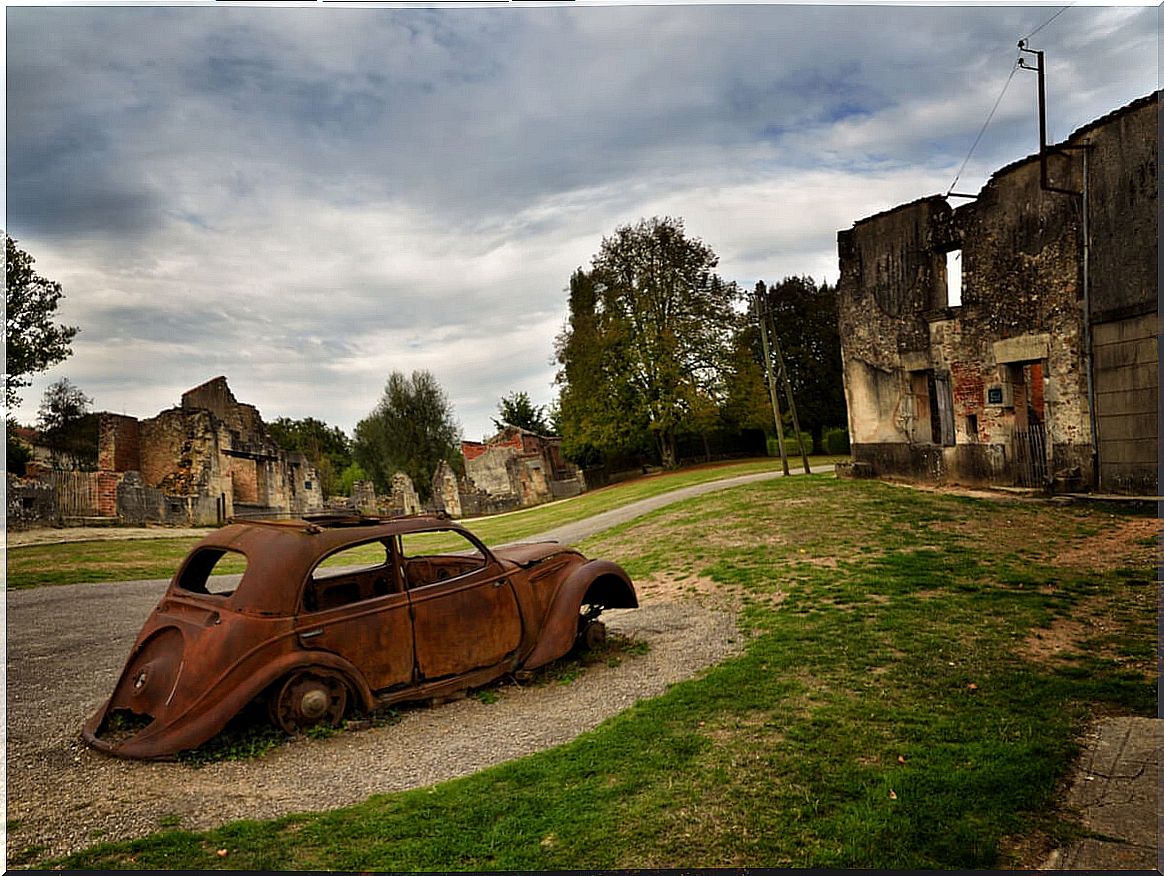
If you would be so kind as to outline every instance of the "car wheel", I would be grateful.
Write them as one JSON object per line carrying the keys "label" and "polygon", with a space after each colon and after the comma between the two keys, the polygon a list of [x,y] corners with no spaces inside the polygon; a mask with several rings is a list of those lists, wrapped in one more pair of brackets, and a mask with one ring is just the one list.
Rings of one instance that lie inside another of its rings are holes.
{"label": "car wheel", "polygon": [[336,673],[326,670],[311,669],[293,673],[277,686],[269,702],[269,709],[272,722],[285,732],[295,735],[315,726],[339,726],[347,709],[348,687],[344,679]]}
{"label": "car wheel", "polygon": [[606,625],[598,620],[587,620],[582,617],[582,625],[578,637],[578,646],[584,650],[594,650],[606,642]]}

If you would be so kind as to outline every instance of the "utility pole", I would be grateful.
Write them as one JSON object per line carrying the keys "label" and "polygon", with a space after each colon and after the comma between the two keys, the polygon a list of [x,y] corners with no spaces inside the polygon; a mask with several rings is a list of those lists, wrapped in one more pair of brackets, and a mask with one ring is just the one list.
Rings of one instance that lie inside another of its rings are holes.
{"label": "utility pole", "polygon": [[[772,331],[772,339],[793,423],[795,437],[800,449],[805,474],[810,474],[809,465],[798,421],[791,384],[782,354],[777,331],[773,320]],[[770,314],[766,310],[766,315],[770,318]]]}
{"label": "utility pole", "polygon": [[775,382],[772,372],[765,315],[766,311],[763,300],[766,289],[763,281],[758,281],[754,290],[754,301],[761,334],[764,370],[769,392],[770,400],[776,427],[778,444],[784,475],[789,476],[790,472],[785,447],[782,421]]}

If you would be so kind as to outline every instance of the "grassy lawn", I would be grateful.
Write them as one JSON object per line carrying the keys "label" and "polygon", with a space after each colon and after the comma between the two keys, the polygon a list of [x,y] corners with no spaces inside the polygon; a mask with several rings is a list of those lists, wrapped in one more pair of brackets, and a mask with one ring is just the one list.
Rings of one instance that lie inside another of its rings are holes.
{"label": "grassy lawn", "polygon": [[430,788],[374,797],[362,804],[325,813],[235,823],[207,832],[167,831],[134,841],[104,844],[49,865],[69,868],[431,870],[534,870],[660,867],[1021,868],[1035,866],[1044,847],[1079,831],[1054,809],[1056,790],[1077,750],[1076,736],[1089,716],[1107,713],[1155,714],[1155,519],[1096,506],[1059,506],[959,497],[825,475],[740,487],[666,508],[582,543],[585,552],[624,563],[647,602],[677,591],[737,609],[750,638],[744,654],[636,705],[569,744]]}
{"label": "grassy lawn", "polygon": [[[8,548],[7,585],[8,589],[24,589],[36,586],[110,581],[170,578],[181,560],[198,538],[160,538],[155,539],[98,541],[13,547]],[[584,494],[576,498],[469,522],[469,528],[488,544],[498,544],[519,539],[623,505],[690,485],[764,471],[779,471],[779,459],[763,458],[744,462],[709,465],[654,475]],[[813,457],[809,465],[816,471],[829,471],[841,457]],[[242,571],[242,564],[231,566],[224,562],[215,572],[224,574]]]}

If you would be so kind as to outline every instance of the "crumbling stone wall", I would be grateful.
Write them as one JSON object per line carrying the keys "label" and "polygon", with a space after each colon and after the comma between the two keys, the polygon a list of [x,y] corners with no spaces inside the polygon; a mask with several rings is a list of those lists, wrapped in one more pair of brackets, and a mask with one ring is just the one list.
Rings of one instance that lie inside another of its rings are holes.
{"label": "crumbling stone wall", "polygon": [[269,515],[306,513],[324,508],[317,474],[302,454],[283,451],[270,437],[255,407],[237,402],[223,378],[216,378],[182,395],[181,405],[144,420],[106,413],[99,415],[99,467],[106,479],[101,485],[102,509],[127,521],[206,525],[218,524],[237,514]]}
{"label": "crumbling stone wall", "polygon": [[[853,460],[880,475],[966,483],[1016,483],[1029,427],[1046,431],[1045,478],[1063,485],[1155,490],[1157,375],[1155,352],[1157,94],[1078,130],[1047,161],[1052,186],[1082,193],[1084,145],[1088,147],[1089,218],[1093,221],[1088,293],[1085,297],[1081,196],[1043,188],[1039,156],[1028,157],[995,173],[973,202],[954,209],[940,197],[925,198],[868,218],[839,233],[838,314]],[[945,259],[957,249],[962,261],[961,302],[955,307],[947,300]],[[1099,446],[1093,445],[1088,385],[1089,352],[1095,357]],[[1098,449],[1101,475],[1091,465]]]}
{"label": "crumbling stone wall", "polygon": [[6,525],[14,531],[42,526],[49,526],[58,522],[59,516],[57,509],[56,492],[52,484],[32,477],[24,478],[9,475],[6,481]]}
{"label": "crumbling stone wall", "polygon": [[463,511],[460,496],[461,488],[455,473],[447,461],[441,459],[434,473],[432,480],[432,494],[436,510],[440,510],[455,518],[461,518]]}
{"label": "crumbling stone wall", "polygon": [[389,501],[389,512],[396,515],[410,515],[420,513],[423,508],[410,477],[405,472],[396,472],[392,477]]}
{"label": "crumbling stone wall", "polygon": [[[523,507],[582,492],[585,488],[585,482],[579,469],[566,461],[561,455],[560,438],[540,435],[508,425],[486,443],[462,442],[467,480],[496,503],[501,502],[512,507]],[[462,505],[466,501],[462,487]]]}
{"label": "crumbling stone wall", "polygon": [[357,511],[366,514],[376,514],[377,500],[374,483],[370,481],[355,481],[352,487],[351,494],[352,504]]}

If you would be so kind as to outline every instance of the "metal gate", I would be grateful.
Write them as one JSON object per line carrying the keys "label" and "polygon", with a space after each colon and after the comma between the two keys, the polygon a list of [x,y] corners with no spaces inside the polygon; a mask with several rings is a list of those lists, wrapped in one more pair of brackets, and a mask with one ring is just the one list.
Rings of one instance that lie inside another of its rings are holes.
{"label": "metal gate", "polygon": [[1043,487],[1047,484],[1045,426],[1041,423],[1024,430],[1015,430],[1013,436],[1015,459],[1015,469],[1016,485],[1028,487]]}

